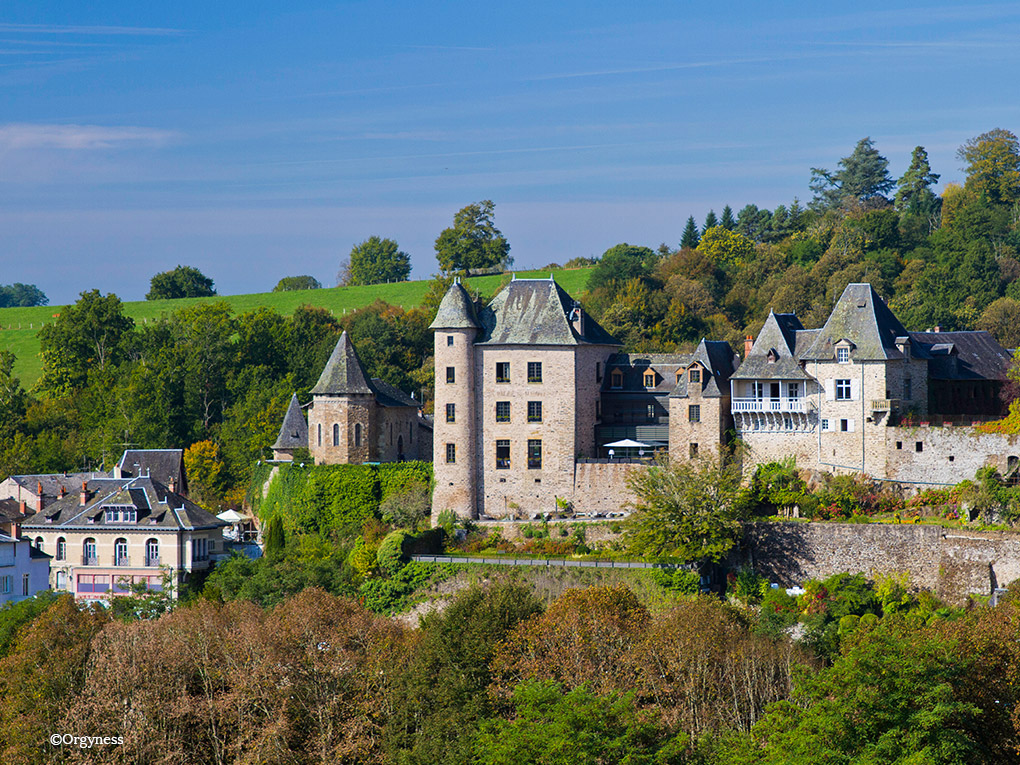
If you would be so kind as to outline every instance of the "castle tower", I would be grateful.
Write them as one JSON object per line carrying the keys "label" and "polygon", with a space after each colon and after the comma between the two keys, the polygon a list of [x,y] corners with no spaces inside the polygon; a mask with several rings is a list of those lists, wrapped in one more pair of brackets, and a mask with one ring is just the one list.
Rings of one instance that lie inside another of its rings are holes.
{"label": "castle tower", "polygon": [[345,330],[332,353],[316,385],[311,391],[313,398],[308,420],[308,447],[317,464],[363,463],[377,459],[373,447],[376,441],[377,419],[375,393]]}
{"label": "castle tower", "polygon": [[474,342],[480,328],[472,301],[457,279],[447,292],[430,327],[434,332],[435,373],[433,462],[435,481],[433,497],[433,518],[445,510],[452,510],[461,518],[477,518],[477,499],[474,356]]}
{"label": "castle tower", "polygon": [[309,442],[308,435],[308,426],[302,413],[299,402],[295,393],[292,397],[277,439],[271,448],[273,449],[273,459],[280,461],[292,461],[295,448],[307,448]]}

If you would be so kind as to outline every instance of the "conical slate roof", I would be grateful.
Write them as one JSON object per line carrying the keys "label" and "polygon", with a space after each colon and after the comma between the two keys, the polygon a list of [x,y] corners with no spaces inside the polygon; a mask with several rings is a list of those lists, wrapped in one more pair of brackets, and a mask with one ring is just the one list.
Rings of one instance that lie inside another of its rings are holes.
{"label": "conical slate roof", "polygon": [[348,395],[370,395],[374,393],[364,369],[345,330],[332,353],[318,381],[311,391],[313,395],[343,396]]}
{"label": "conical slate roof", "polygon": [[458,280],[448,289],[441,302],[436,316],[429,329],[480,328],[473,303],[468,294]]}
{"label": "conical slate roof", "polygon": [[302,448],[308,446],[308,428],[307,423],[301,411],[297,396],[293,394],[280,431],[276,441],[271,448],[276,449],[285,449]]}

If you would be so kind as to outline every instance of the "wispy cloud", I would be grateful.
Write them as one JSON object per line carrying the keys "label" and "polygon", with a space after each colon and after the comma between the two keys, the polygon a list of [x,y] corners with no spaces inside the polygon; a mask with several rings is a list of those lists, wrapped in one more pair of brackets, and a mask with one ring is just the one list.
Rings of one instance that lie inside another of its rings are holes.
{"label": "wispy cloud", "polygon": [[694,69],[751,64],[771,63],[796,60],[811,57],[811,55],[795,55],[747,58],[715,59],[677,63],[672,63],[639,67],[608,69],[541,75],[525,79],[527,81],[543,81],[589,77],[632,74],[639,74]]}
{"label": "wispy cloud", "polygon": [[161,146],[173,140],[179,135],[172,131],[132,126],[64,125],[21,123],[0,124],[0,150],[37,149],[90,150],[117,148],[128,145]]}
{"label": "wispy cloud", "polygon": [[92,35],[165,36],[178,36],[184,34],[186,30],[170,28],[152,27],[95,26],[0,23],[0,32],[24,34]]}

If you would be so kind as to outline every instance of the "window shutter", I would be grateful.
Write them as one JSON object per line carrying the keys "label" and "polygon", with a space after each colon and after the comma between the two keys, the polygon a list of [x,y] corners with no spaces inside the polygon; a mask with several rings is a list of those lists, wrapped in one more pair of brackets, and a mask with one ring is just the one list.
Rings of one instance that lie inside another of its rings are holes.
{"label": "window shutter", "polygon": [[851,400],[859,400],[860,396],[860,380],[850,379],[850,388]]}
{"label": "window shutter", "polygon": [[854,426],[855,422],[856,421],[852,418],[847,421],[848,428],[848,432],[854,432],[855,428]]}
{"label": "window shutter", "polygon": [[835,383],[833,379],[826,379],[824,382],[824,386],[826,398],[827,401],[832,401],[835,397]]}

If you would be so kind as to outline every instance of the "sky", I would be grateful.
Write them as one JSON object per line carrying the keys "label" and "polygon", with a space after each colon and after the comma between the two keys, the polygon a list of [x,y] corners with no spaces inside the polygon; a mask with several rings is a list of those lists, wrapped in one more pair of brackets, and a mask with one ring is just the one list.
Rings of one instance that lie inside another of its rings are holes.
{"label": "sky", "polygon": [[412,258],[413,278],[427,278],[437,270],[433,241],[463,205],[490,198],[518,269],[600,254],[616,243],[677,246],[688,214],[701,221],[709,210],[808,202],[810,167],[835,168],[861,138],[870,136],[897,178],[906,169],[913,146],[924,145],[943,183],[963,180],[956,149],[968,139],[999,126],[1020,133],[1020,4],[749,2],[558,2],[470,3],[183,0],[161,3],[115,0],[97,3],[3,0],[0,17],[0,283],[36,283],[57,306],[94,287],[132,301],[144,298],[152,275],[184,263],[213,278],[221,295],[268,291],[284,276],[310,274],[329,287],[350,247],[372,235],[394,238]]}

